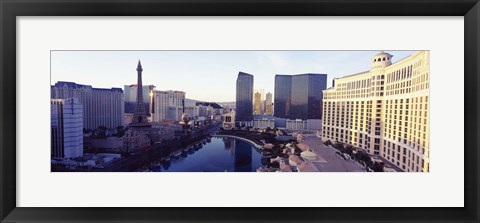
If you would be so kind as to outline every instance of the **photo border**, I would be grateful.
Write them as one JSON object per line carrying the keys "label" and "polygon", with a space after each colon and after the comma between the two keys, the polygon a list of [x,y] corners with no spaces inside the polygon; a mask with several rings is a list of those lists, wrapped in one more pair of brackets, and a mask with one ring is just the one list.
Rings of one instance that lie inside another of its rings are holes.
{"label": "photo border", "polygon": [[[297,1],[265,0],[256,2],[252,0],[237,1],[219,0],[145,0],[137,2],[133,0],[110,0],[90,1],[68,0],[41,0],[37,1],[21,0],[0,0],[0,39],[0,69],[0,200],[0,219],[4,222],[30,221],[39,222],[113,222],[117,221],[128,222],[252,222],[346,222],[369,222],[374,221],[387,222],[476,222],[480,221],[479,210],[479,179],[478,112],[480,47],[480,5],[477,0],[430,0],[410,1],[388,0],[341,0],[337,1],[325,0],[303,0]],[[38,208],[16,207],[16,95],[17,91],[16,80],[16,20],[16,16],[464,16],[465,100],[465,183],[465,207],[461,208],[240,208],[98,208],[91,207],[79,208],[56,207]]]}

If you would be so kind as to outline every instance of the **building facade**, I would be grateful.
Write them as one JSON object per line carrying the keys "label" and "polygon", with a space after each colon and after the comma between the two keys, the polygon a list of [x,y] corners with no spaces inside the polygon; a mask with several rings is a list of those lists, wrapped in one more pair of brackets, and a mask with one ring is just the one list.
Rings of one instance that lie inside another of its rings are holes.
{"label": "building facade", "polygon": [[287,130],[300,131],[307,130],[307,121],[305,120],[298,119],[294,120],[286,120],[286,128]]}
{"label": "building facade", "polygon": [[[137,97],[137,90],[138,86],[137,84],[133,84],[131,85],[124,85],[125,103],[125,113],[134,113],[137,102],[136,103]],[[153,103],[152,105],[153,97],[153,91],[155,90],[155,86],[153,85],[143,85],[142,88],[143,101],[145,108],[146,113],[147,111],[147,116],[150,116],[153,109]]]}
{"label": "building facade", "polygon": [[261,119],[257,119],[253,120],[253,127],[256,128],[262,129],[271,128],[271,129],[275,128],[275,120],[273,119],[263,118]]}
{"label": "building facade", "polygon": [[280,118],[288,118],[289,114],[290,114],[291,96],[291,91],[292,79],[290,75],[276,75],[275,77],[274,100],[274,116]]}
{"label": "building facade", "polygon": [[104,126],[108,128],[115,128],[118,126],[124,126],[124,94],[122,88],[110,88],[112,89],[94,88],[89,85],[83,85],[70,82],[57,82],[55,85],[51,86],[51,99],[55,99],[78,98],[83,108],[83,127],[89,129],[95,129],[100,126]]}
{"label": "building facade", "polygon": [[231,130],[235,128],[235,110],[231,109],[230,112],[223,115],[223,122],[222,127],[226,130]]}
{"label": "building facade", "polygon": [[265,104],[265,114],[268,115],[273,115],[273,106],[272,93],[268,92],[266,95]]}
{"label": "building facade", "polygon": [[83,156],[83,106],[77,98],[68,98],[66,99],[51,99],[51,158],[74,158]]}
{"label": "building facade", "polygon": [[236,121],[245,122],[249,122],[253,120],[253,89],[254,79],[253,75],[242,72],[239,72],[236,83]]}
{"label": "building facade", "polygon": [[182,91],[176,91],[171,90],[167,91],[154,91],[154,99],[153,106],[154,104],[153,115],[153,122],[161,122],[165,119],[176,121],[181,121],[182,114],[184,113],[184,109],[185,97],[186,93]]}
{"label": "building facade", "polygon": [[257,92],[254,93],[254,115],[258,115],[262,114],[262,108],[261,103],[262,105],[262,98],[261,100],[262,96],[261,93],[257,91]]}
{"label": "building facade", "polygon": [[371,154],[380,155],[403,170],[411,172],[429,172],[429,51],[420,51],[393,64],[391,60],[393,56],[387,53],[382,52],[373,56],[371,60],[372,68],[368,71],[339,78],[334,80],[334,87],[324,90],[323,107],[322,140],[326,140],[343,142],[366,150]]}
{"label": "building facade", "polygon": [[276,75],[275,80],[275,87],[274,116],[279,118],[298,119],[306,120],[307,119],[321,119],[323,106],[322,102],[323,98],[323,94],[322,90],[326,89],[327,75],[325,74],[320,74],[306,73],[308,74],[288,75]]}
{"label": "building facade", "polygon": [[149,136],[149,132],[145,131],[140,131],[130,129],[130,130],[126,131],[124,136],[123,137],[123,147],[124,151],[129,152],[145,149],[151,146],[151,139]]}

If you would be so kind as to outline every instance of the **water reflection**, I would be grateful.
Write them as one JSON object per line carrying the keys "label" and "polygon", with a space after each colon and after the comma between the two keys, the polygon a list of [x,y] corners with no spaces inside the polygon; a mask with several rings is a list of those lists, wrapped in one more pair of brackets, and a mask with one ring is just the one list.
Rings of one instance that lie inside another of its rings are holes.
{"label": "water reflection", "polygon": [[149,167],[149,171],[160,172],[238,172],[255,172],[257,168],[264,166],[261,161],[262,156],[258,150],[248,143],[244,141],[227,137],[212,137],[204,140],[196,144],[173,153],[171,157],[169,158],[153,162]]}
{"label": "water reflection", "polygon": [[[235,143],[235,149],[234,147],[235,154],[234,159],[235,157],[235,172],[250,172],[252,169],[252,150],[256,150],[249,145],[251,144],[247,144],[250,146],[242,146],[242,144],[247,143],[239,140],[235,140],[234,145]],[[261,158],[260,156],[260,160],[261,162]]]}

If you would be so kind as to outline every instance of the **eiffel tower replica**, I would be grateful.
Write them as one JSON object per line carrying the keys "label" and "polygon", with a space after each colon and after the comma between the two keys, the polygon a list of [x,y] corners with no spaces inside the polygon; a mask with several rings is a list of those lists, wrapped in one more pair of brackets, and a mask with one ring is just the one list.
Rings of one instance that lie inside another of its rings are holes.
{"label": "eiffel tower replica", "polygon": [[147,119],[145,108],[143,101],[143,94],[142,75],[142,71],[143,71],[140,60],[139,60],[137,68],[137,90],[136,109],[134,113],[132,121],[129,126],[129,127],[138,128],[150,128],[151,126]]}

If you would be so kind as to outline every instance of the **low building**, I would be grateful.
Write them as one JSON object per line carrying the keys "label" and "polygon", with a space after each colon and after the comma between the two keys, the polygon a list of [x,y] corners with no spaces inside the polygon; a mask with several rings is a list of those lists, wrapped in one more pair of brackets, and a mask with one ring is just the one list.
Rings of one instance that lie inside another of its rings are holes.
{"label": "low building", "polygon": [[281,118],[275,117],[274,119],[275,123],[275,127],[281,129],[285,129],[286,127],[286,123],[287,119],[283,118]]}
{"label": "low building", "polygon": [[235,128],[235,110],[231,109],[229,113],[223,115],[223,128],[227,130],[231,130]]}
{"label": "low building", "polygon": [[295,120],[287,120],[286,123],[286,128],[287,130],[300,131],[307,130],[307,121],[305,120],[297,119]]}
{"label": "low building", "polygon": [[258,119],[253,121],[253,127],[256,128],[262,129],[271,128],[271,129],[275,128],[275,121],[272,119],[262,118],[264,119]]}
{"label": "low building", "polygon": [[88,167],[97,167],[102,168],[107,165],[117,160],[121,159],[121,155],[119,154],[105,153],[98,153],[96,154],[85,154],[84,156],[75,158],[73,159],[52,159],[51,162],[52,165],[63,165],[73,167],[81,167],[79,166]]}
{"label": "low building", "polygon": [[124,150],[124,140],[123,138],[115,137],[106,137],[108,138],[100,139],[90,139],[89,147],[94,149],[98,149],[107,151],[112,152],[123,152]]}
{"label": "low building", "polygon": [[125,150],[125,152],[131,152],[139,150],[148,148],[151,144],[151,140],[147,131],[143,131],[127,130],[123,138],[123,143]]}

